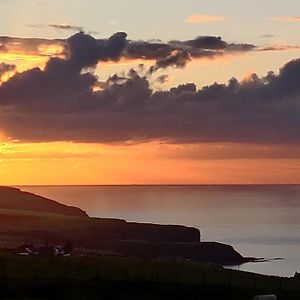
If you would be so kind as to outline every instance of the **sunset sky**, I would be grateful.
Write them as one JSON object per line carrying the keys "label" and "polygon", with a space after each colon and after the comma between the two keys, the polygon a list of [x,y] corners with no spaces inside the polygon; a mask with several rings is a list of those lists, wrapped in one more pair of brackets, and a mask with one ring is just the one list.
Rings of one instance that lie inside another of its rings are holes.
{"label": "sunset sky", "polygon": [[86,0],[0,0],[0,185],[87,184],[203,184],[300,183],[300,0],[273,1],[199,0],[172,1],[120,0],[111,1]]}

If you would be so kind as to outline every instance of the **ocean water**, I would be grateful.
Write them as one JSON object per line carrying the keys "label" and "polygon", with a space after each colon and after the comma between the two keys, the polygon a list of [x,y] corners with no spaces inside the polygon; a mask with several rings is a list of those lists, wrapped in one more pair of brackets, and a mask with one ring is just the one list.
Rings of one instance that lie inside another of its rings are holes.
{"label": "ocean water", "polygon": [[[271,275],[288,276],[293,276],[296,271],[300,272],[300,186],[294,185],[287,186],[69,186],[21,187],[21,189],[47,197],[68,205],[77,206],[88,212],[89,216],[120,218],[130,221],[158,223],[165,224],[179,224],[196,227],[200,229],[203,241],[217,241],[230,244],[244,256],[263,257],[271,260],[263,263],[250,263],[233,267],[242,270]],[[274,258],[283,258],[279,260],[272,260]]]}

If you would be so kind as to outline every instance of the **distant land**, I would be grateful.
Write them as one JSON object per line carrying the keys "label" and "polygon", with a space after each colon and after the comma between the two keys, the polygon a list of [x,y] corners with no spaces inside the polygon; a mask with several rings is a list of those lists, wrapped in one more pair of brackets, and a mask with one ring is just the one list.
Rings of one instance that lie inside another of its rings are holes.
{"label": "distant land", "polygon": [[278,186],[300,186],[300,183],[261,183],[263,184],[255,183],[239,183],[231,184],[233,183],[228,184],[224,183],[224,184],[220,183],[216,184],[181,184],[171,183],[169,184],[61,184],[43,184],[35,185],[31,184],[21,185],[15,185],[10,187],[14,187],[16,188],[29,187],[136,187],[134,186],[141,187],[169,187],[167,186],[174,187],[182,187],[186,186],[189,187],[202,187],[200,186],[209,187],[234,187],[238,186],[243,187],[255,186],[259,187]]}
{"label": "distant land", "polygon": [[87,213],[77,207],[67,206],[41,196],[36,195],[32,193],[26,192],[21,191],[20,189],[8,187],[0,187],[0,209],[7,209],[20,210],[40,212],[61,214],[67,216],[88,217]]}
{"label": "distant land", "polygon": [[77,248],[83,248],[89,251],[117,256],[150,258],[155,259],[169,258],[190,260],[223,264],[239,264],[254,260],[253,258],[245,258],[235,250],[232,246],[215,242],[201,242],[201,233],[197,228],[175,225],[166,225],[135,223],[119,219],[92,218],[79,208],[67,206],[46,198],[11,187],[0,187],[0,247],[15,247],[28,240],[38,243],[50,242],[55,243],[62,243],[68,240],[72,240]]}

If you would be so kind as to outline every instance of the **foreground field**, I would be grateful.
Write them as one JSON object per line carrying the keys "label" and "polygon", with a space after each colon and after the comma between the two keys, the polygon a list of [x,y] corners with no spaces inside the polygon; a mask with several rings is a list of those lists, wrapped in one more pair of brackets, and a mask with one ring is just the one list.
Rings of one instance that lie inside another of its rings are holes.
{"label": "foreground field", "polygon": [[7,299],[98,299],[180,299],[184,298],[189,299],[252,299],[254,295],[273,293],[278,295],[279,299],[300,299],[300,280],[266,276],[243,272],[224,269],[216,265],[191,262],[178,262],[110,257],[88,256],[83,257],[55,258],[44,259],[31,257],[20,257],[3,253],[0,257],[0,283],[1,295]]}

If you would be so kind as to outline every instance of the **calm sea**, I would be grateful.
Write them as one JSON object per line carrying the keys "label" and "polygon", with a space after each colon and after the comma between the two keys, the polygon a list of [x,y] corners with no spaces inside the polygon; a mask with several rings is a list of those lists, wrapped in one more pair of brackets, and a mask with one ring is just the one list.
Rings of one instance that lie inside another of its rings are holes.
{"label": "calm sea", "polygon": [[271,274],[285,276],[293,276],[296,271],[300,271],[300,186],[292,185],[290,186],[84,186],[42,187],[22,187],[22,189],[53,199],[65,204],[79,207],[88,212],[90,216],[121,218],[131,221],[171,224],[179,224],[198,227],[201,231],[202,240],[224,242],[232,245],[244,256],[262,257],[270,259],[275,258],[284,258],[280,260],[276,260],[263,263],[250,263],[242,265],[238,269],[265,274]]}

